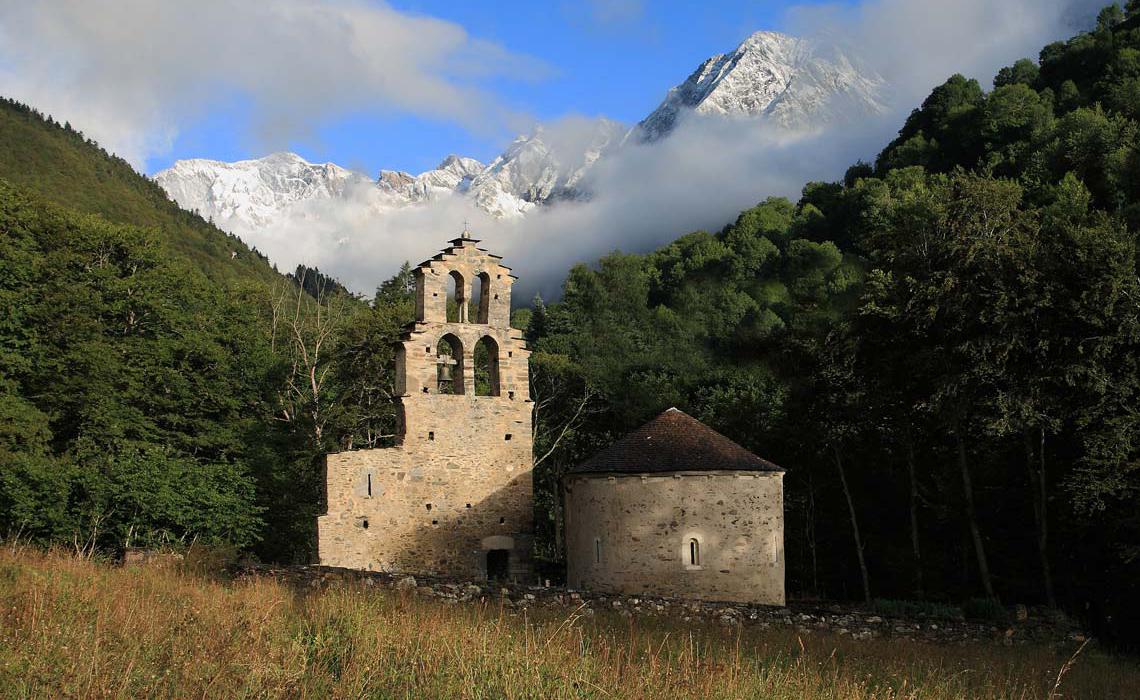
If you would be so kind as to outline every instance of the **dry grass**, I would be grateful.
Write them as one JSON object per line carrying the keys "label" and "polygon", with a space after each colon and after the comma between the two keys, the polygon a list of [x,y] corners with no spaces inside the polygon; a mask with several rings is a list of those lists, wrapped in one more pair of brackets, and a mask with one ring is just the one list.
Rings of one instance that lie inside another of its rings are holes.
{"label": "dry grass", "polygon": [[[346,585],[303,595],[271,580],[218,581],[172,569],[120,568],[63,554],[5,545],[0,554],[0,697],[23,697],[556,698],[1048,698],[1073,649],[932,646],[882,640],[860,642],[829,635],[796,636],[795,632],[694,626],[670,620],[653,623],[599,615],[594,619],[562,611],[521,612],[495,604],[450,605],[405,594]],[[1066,670],[1054,697],[1077,698],[1137,697],[1140,669],[1133,661],[1111,657],[1090,647]]]}

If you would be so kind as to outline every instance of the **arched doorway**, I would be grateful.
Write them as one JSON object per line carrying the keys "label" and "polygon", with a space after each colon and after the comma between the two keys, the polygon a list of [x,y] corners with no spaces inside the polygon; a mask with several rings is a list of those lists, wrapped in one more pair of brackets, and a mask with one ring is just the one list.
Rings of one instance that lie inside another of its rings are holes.
{"label": "arched doorway", "polygon": [[510,552],[506,549],[492,549],[487,551],[486,556],[487,579],[490,581],[503,581],[508,579],[510,575]]}

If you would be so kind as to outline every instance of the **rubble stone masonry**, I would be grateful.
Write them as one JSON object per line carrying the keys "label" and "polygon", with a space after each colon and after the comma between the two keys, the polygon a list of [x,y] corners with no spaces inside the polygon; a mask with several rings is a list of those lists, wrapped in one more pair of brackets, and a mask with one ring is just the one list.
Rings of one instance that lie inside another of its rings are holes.
{"label": "rubble stone masonry", "polygon": [[584,474],[567,476],[564,481],[565,524],[569,587],[611,593],[673,596],[685,598],[780,605],[785,603],[782,472],[696,471],[659,474],[631,475]]}

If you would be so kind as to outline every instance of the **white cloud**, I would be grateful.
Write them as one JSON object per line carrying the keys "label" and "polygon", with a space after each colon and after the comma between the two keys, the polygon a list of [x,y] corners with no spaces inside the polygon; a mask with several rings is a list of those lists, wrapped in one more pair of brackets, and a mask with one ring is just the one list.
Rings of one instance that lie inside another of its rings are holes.
{"label": "white cloud", "polygon": [[625,25],[642,19],[645,12],[644,0],[587,0],[580,4],[581,9],[587,13],[591,21],[602,27],[611,27]]}
{"label": "white cloud", "polygon": [[[369,294],[406,259],[414,264],[433,255],[448,239],[458,236],[466,219],[483,246],[502,256],[521,278],[516,288],[516,302],[526,303],[537,290],[548,298],[554,297],[570,264],[592,260],[612,250],[643,251],[695,229],[715,230],[735,218],[737,213],[769,195],[795,196],[806,180],[839,174],[865,151],[866,144],[888,138],[891,130],[883,124],[836,133],[795,134],[756,128],[755,122],[695,119],[682,122],[670,137],[652,145],[630,146],[599,162],[590,175],[594,197],[586,202],[564,201],[537,208],[521,219],[494,219],[461,196],[447,196],[425,205],[383,210],[382,197],[366,184],[344,200],[307,201],[294,206],[278,225],[258,231],[236,231],[286,271],[301,262],[333,274],[355,291]],[[546,129],[561,139],[588,138],[577,117]]]}
{"label": "white cloud", "polygon": [[284,146],[289,140],[307,136],[320,121],[360,110],[402,112],[456,121],[471,129],[498,130],[519,120],[478,84],[489,76],[529,79],[543,75],[546,69],[538,60],[513,54],[501,46],[469,36],[460,25],[429,17],[402,13],[383,4],[351,0],[193,0],[38,0],[0,3],[0,91],[70,121],[103,144],[139,166],[147,157],[167,151],[180,128],[225,100],[236,97],[250,105],[254,123],[250,125],[267,150]]}
{"label": "white cloud", "polygon": [[848,46],[898,90],[898,101],[908,106],[926,96],[932,87],[957,72],[978,79],[986,88],[999,68],[1023,57],[1036,58],[1043,45],[1089,27],[1095,15],[1109,0],[866,0],[854,6],[824,5],[799,5],[788,10],[786,21],[788,32]]}

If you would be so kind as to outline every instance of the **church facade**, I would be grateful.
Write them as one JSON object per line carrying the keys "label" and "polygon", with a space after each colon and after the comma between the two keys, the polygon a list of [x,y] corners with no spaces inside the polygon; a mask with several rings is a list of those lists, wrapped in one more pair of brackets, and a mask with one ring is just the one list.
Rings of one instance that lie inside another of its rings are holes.
{"label": "church facade", "polygon": [[[476,579],[529,578],[533,540],[532,441],[527,349],[520,332],[510,328],[511,288],[515,279],[499,257],[477,247],[478,241],[463,236],[415,270],[416,319],[403,336],[397,350],[396,372],[402,419],[396,446],[326,455],[326,513],[318,518],[318,550],[321,565],[381,571],[408,572]],[[448,286],[455,288],[450,304]]]}

